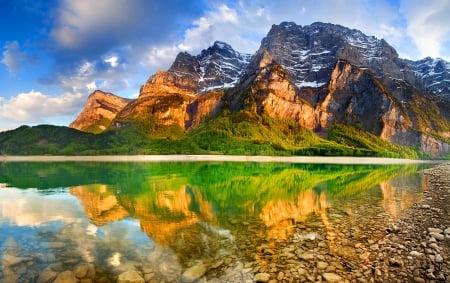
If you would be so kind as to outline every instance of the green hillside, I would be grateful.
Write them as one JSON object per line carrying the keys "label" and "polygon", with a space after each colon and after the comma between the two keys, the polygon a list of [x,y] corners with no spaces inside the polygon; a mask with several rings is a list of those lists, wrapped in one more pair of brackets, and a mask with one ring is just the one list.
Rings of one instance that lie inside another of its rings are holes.
{"label": "green hillside", "polygon": [[129,123],[126,127],[112,129],[100,134],[91,134],[64,127],[45,125],[32,127],[24,126],[11,131],[0,133],[0,154],[5,155],[89,155],[112,154],[228,154],[251,155],[310,155],[400,157],[412,158],[425,157],[412,149],[395,145],[382,140],[376,136],[354,126],[334,125],[330,130],[328,139],[321,138],[311,131],[301,127],[290,121],[276,120],[267,116],[263,116],[242,110],[238,112],[231,112],[225,111],[218,117],[209,121],[190,131],[186,132],[177,126],[159,127],[157,132],[146,133],[139,127]]}

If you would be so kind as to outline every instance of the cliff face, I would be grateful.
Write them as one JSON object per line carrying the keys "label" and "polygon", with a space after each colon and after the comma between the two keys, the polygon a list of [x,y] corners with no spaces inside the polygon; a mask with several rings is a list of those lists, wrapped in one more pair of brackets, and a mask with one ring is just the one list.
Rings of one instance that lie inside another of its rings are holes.
{"label": "cliff face", "polygon": [[83,109],[76,119],[68,126],[86,132],[99,133],[110,127],[111,122],[122,109],[128,104],[130,100],[120,97],[110,93],[106,93],[96,89],[89,97]]}
{"label": "cliff face", "polygon": [[223,91],[211,91],[199,95],[191,87],[195,85],[192,80],[190,80],[185,77],[178,77],[169,72],[159,72],[151,77],[141,89],[140,96],[135,100],[129,103],[116,117],[113,124],[120,127],[124,124],[131,123],[138,121],[147,121],[151,126],[147,130],[150,135],[160,126],[177,126],[183,130],[189,129],[200,124],[203,120],[215,117],[221,109]]}

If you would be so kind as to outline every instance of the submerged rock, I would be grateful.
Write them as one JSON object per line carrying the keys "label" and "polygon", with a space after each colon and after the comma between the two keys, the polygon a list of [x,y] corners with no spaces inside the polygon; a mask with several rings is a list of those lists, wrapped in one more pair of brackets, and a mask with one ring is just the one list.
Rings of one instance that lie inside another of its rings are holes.
{"label": "submerged rock", "polygon": [[117,283],[145,283],[144,279],[141,276],[141,275],[134,270],[131,270],[124,272],[119,275],[117,281]]}
{"label": "submerged rock", "polygon": [[191,267],[184,271],[184,272],[182,275],[182,282],[184,282],[188,283],[193,282],[201,277],[206,273],[207,269],[205,265],[204,264],[200,264]]}
{"label": "submerged rock", "polygon": [[74,273],[71,271],[68,270],[63,272],[58,275],[53,283],[77,283],[77,280]]}

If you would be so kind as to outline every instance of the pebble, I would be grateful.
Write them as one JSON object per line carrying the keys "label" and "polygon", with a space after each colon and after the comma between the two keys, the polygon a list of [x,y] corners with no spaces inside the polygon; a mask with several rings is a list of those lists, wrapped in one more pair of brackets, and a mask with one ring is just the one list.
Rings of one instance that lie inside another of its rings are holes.
{"label": "pebble", "polygon": [[429,233],[430,237],[431,237],[439,241],[443,241],[445,238],[445,236],[439,233],[431,232]]}
{"label": "pebble", "polygon": [[416,257],[422,257],[424,254],[414,250],[410,252],[410,255]]}
{"label": "pebble", "polygon": [[117,283],[145,283],[144,279],[141,276],[137,271],[133,270],[128,270],[130,271],[126,271],[120,274],[117,279]]}
{"label": "pebble", "polygon": [[71,271],[67,270],[59,274],[53,282],[54,283],[77,283],[77,280],[74,273]]}
{"label": "pebble", "polygon": [[344,279],[342,277],[334,273],[323,273],[322,276],[327,282],[340,282]]}
{"label": "pebble", "polygon": [[429,229],[428,227],[428,232],[431,233],[436,233],[440,234],[443,233],[443,230],[438,228],[434,228],[430,227]]}
{"label": "pebble", "polygon": [[269,282],[270,278],[270,274],[268,273],[259,273],[255,275],[255,281],[258,282]]}
{"label": "pebble", "polygon": [[201,277],[206,273],[207,269],[207,267],[203,264],[199,264],[194,266],[193,266],[184,271],[182,275],[182,282],[184,282],[188,283],[193,282]]}

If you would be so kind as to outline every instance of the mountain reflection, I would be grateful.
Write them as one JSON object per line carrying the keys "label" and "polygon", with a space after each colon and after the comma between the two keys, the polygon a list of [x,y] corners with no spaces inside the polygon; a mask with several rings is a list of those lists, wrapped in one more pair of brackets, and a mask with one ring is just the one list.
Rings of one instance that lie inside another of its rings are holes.
{"label": "mountain reflection", "polygon": [[129,216],[128,211],[119,204],[116,196],[112,192],[108,191],[107,185],[101,184],[92,184],[94,185],[78,186],[70,188],[70,193],[78,198],[82,204],[87,217],[97,226],[101,226],[110,221],[116,221],[121,220]]}
{"label": "mountain reflection", "polygon": [[[240,226],[234,223],[250,222],[265,227],[265,239],[287,239],[292,237],[292,223],[305,221],[310,215],[319,216],[326,228],[330,224],[327,214],[328,209],[337,206],[341,209],[351,211],[356,208],[345,207],[346,200],[368,201],[371,197],[364,194],[368,191],[375,195],[373,201],[378,203],[391,215],[396,216],[413,202],[419,189],[418,178],[411,180],[411,173],[418,171],[418,166],[355,166],[287,164],[195,163],[106,164],[65,164],[22,164],[28,168],[27,175],[19,179],[13,174],[7,174],[19,170],[7,164],[3,166],[0,177],[2,182],[8,182],[8,186],[16,186],[34,181],[40,192],[44,194],[51,194],[52,190],[47,185],[55,186],[59,182],[65,185],[69,181],[77,184],[70,187],[69,192],[78,199],[87,218],[96,226],[102,226],[109,222],[119,221],[130,217],[138,220],[142,230],[161,247],[182,247],[180,243],[190,238],[201,237],[198,241],[209,242],[206,238],[225,233],[239,233]],[[7,204],[2,204],[3,210],[16,211]],[[3,217],[13,217],[7,213],[3,213]],[[405,189],[415,186],[415,190]]]}

